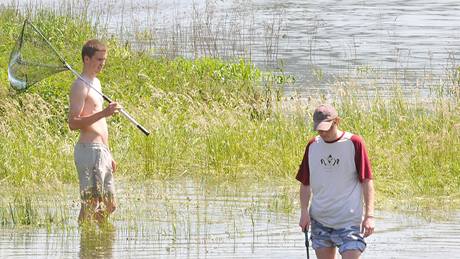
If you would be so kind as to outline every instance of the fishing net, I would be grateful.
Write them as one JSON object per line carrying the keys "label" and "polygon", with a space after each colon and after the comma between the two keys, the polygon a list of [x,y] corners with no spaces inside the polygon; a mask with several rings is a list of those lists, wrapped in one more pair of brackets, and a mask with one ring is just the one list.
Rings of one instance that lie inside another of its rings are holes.
{"label": "fishing net", "polygon": [[26,89],[32,85],[49,76],[69,69],[63,58],[56,51],[45,37],[42,32],[27,20],[25,20],[20,35],[10,55],[10,58],[8,66],[8,78],[12,87],[18,90],[22,90]]}
{"label": "fishing net", "polygon": [[[70,70],[76,76],[85,83],[85,85],[99,94],[108,102],[111,103],[111,99],[105,95],[99,90],[93,87],[91,83],[85,79],[68,64],[65,60],[56,50],[40,30],[27,20],[25,19],[20,36],[16,44],[11,53],[8,68],[8,78],[12,87],[18,90],[24,90],[43,79],[49,76],[63,71]],[[129,114],[123,108],[119,111],[140,130],[147,136],[151,133],[141,125]]]}

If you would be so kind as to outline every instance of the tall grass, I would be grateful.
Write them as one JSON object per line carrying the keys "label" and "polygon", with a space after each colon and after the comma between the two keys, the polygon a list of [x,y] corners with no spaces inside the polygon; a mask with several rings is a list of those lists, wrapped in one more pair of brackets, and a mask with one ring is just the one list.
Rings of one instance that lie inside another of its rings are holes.
{"label": "tall grass", "polygon": [[[169,59],[153,58],[146,53],[133,51],[128,44],[122,44],[113,39],[108,39],[110,50],[106,69],[100,76],[105,93],[118,101],[146,127],[152,131],[151,136],[145,137],[120,115],[109,119],[110,135],[110,147],[120,167],[116,177],[125,176],[139,182],[155,179],[178,180],[189,178],[210,180],[223,184],[238,184],[242,182],[255,182],[259,184],[278,182],[293,187],[286,189],[287,194],[295,192],[297,184],[294,178],[302,157],[306,143],[314,134],[305,119],[310,121],[312,106],[321,101],[312,99],[301,104],[300,100],[281,101],[273,91],[277,82],[261,80],[267,76],[243,60],[231,63],[209,58],[190,60],[182,58]],[[345,89],[343,96],[335,102],[343,121],[341,127],[365,137],[374,169],[379,202],[416,197],[444,200],[459,197],[460,178],[459,145],[459,107],[456,98],[441,96],[430,105],[408,102],[400,95],[387,99],[375,98],[357,101],[355,92]],[[76,132],[70,132],[66,124],[69,87],[74,79],[70,73],[56,74],[24,92],[16,92],[9,88],[5,70],[0,76],[0,179],[2,185],[50,188],[55,182],[76,184],[77,179],[73,163],[73,146],[78,136]],[[80,48],[83,43],[97,34],[86,22],[48,13],[41,13],[35,16],[34,21],[75,68],[80,68]],[[17,39],[22,18],[13,8],[0,11],[0,66],[6,68],[10,50]],[[295,107],[286,112],[285,105]]]}
{"label": "tall grass", "polygon": [[346,96],[341,100],[341,112],[344,118],[343,127],[360,133],[365,137],[375,171],[379,200],[393,202],[392,206],[399,206],[403,202],[409,202],[419,198],[419,205],[429,208],[457,207],[459,203],[459,194],[457,190],[460,184],[460,163],[456,158],[460,153],[458,146],[460,142],[459,125],[460,117],[458,111],[460,107],[457,99],[447,96],[437,97],[429,102],[408,100],[404,97],[396,93],[392,99],[383,99],[375,98],[364,104]]}

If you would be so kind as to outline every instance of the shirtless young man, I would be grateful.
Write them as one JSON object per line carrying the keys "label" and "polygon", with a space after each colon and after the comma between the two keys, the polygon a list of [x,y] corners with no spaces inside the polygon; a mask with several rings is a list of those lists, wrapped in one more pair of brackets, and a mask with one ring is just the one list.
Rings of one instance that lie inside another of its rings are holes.
{"label": "shirtless young man", "polygon": [[[79,175],[81,202],[81,208],[79,216],[79,222],[93,219],[100,222],[113,212],[116,208],[116,202],[114,196],[115,189],[114,186],[113,174],[116,169],[116,164],[112,157],[109,149],[108,136],[108,128],[105,118],[117,113],[121,108],[116,102],[112,102],[104,109],[102,96],[88,86],[82,79],[78,78],[74,82],[71,88],[70,99],[70,107],[68,119],[69,126],[71,130],[79,130],[80,134],[78,142],[75,146],[74,155],[75,164]],[[101,92],[101,86],[100,81],[96,78],[97,74],[101,72],[105,64],[107,57],[107,46],[100,41],[92,39],[85,43],[82,49],[83,68],[82,77],[85,81],[89,82],[94,88]]]}

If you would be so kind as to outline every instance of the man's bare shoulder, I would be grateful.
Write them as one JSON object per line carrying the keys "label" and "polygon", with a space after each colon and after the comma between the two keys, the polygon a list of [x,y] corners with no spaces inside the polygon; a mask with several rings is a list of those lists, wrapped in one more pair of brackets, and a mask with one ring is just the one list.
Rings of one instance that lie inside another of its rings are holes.
{"label": "man's bare shoulder", "polygon": [[88,91],[87,87],[86,87],[84,82],[80,79],[78,78],[72,83],[71,88],[71,95],[78,94],[86,95]]}
{"label": "man's bare shoulder", "polygon": [[85,86],[83,81],[81,79],[77,78],[78,79],[74,80],[71,86],[71,89],[78,88],[84,88],[84,86]]}

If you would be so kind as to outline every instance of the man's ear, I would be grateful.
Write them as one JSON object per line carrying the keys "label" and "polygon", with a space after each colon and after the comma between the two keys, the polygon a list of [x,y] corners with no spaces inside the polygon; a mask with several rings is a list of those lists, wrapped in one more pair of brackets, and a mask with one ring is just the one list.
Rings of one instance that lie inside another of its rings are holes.
{"label": "man's ear", "polygon": [[88,61],[89,63],[90,58],[88,56],[84,56],[83,58],[83,62],[85,65]]}

